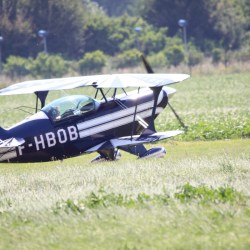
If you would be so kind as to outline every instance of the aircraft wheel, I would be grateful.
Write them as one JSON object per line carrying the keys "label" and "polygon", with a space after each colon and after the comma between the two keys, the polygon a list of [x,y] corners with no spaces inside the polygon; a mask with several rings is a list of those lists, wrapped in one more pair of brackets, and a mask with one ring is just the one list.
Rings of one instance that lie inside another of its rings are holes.
{"label": "aircraft wheel", "polygon": [[106,154],[103,152],[96,156],[91,162],[92,163],[94,163],[106,161],[112,161],[119,160],[121,158],[121,154],[120,150],[116,149],[117,150],[113,150],[113,155],[114,156],[110,157],[110,151],[109,154]]}

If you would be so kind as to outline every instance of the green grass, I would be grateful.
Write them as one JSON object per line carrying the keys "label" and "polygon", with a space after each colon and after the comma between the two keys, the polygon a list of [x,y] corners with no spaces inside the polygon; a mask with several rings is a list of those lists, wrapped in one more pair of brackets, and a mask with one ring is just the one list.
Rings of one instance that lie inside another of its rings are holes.
{"label": "green grass", "polygon": [[119,162],[109,162],[102,164],[88,164],[93,154],[58,162],[30,164],[0,164],[0,249],[83,249],[114,249],[163,249],[167,248],[180,249],[248,249],[250,245],[249,235],[250,225],[250,210],[249,206],[250,184],[250,172],[249,165],[250,139],[244,140],[234,140],[202,142],[168,142],[163,144],[168,150],[169,154],[163,159],[135,160],[135,157],[125,154],[123,159]]}
{"label": "green grass", "polygon": [[[178,137],[178,140],[206,140],[240,138],[250,137],[250,107],[249,103],[250,97],[250,73],[245,74],[237,74],[209,76],[197,76],[174,86],[177,88],[177,93],[170,102],[176,109],[178,113],[183,120],[185,124],[189,127],[188,131],[185,135]],[[180,127],[175,118],[171,113],[169,109],[159,116],[157,123],[158,130],[175,129],[176,127]]]}
{"label": "green grass", "polygon": [[[100,164],[89,164],[90,160],[96,155],[92,154],[62,161],[31,164],[0,164],[0,249],[144,249],[250,249],[250,233],[250,141],[249,134],[250,118],[250,87],[250,73],[238,74],[207,76],[197,76],[175,86],[178,91],[171,101],[172,104],[189,127],[188,132],[169,141],[158,143],[167,149],[167,155],[162,159],[135,160],[135,157],[125,153],[119,162],[108,162]],[[16,106],[25,105],[35,107],[35,97],[31,95],[24,96],[0,97],[1,112],[0,117],[0,126],[8,127],[26,116],[19,112],[3,112]],[[180,127],[168,108],[156,120],[158,132]],[[51,93],[49,101],[59,96],[59,93]]]}

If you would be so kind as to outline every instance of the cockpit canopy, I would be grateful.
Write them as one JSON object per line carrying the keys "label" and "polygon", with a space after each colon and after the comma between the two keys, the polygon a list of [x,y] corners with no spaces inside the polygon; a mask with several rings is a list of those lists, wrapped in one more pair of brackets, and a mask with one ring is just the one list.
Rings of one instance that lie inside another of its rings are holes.
{"label": "cockpit canopy", "polygon": [[86,114],[97,110],[100,106],[99,102],[90,97],[81,95],[75,95],[71,96],[67,96],[56,100],[42,108],[42,112],[43,111],[47,114],[50,119],[56,122],[59,121],[63,120],[66,118],[74,116],[78,116]]}

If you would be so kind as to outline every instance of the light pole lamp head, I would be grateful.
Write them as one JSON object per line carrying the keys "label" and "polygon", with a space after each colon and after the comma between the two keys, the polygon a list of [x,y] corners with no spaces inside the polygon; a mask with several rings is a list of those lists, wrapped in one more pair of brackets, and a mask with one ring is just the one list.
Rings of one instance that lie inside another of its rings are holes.
{"label": "light pole lamp head", "polygon": [[182,28],[183,28],[187,27],[187,23],[188,24],[186,20],[185,19],[181,19],[178,21],[178,25]]}
{"label": "light pole lamp head", "polygon": [[140,33],[142,30],[142,28],[140,27],[136,27],[134,28],[135,32]]}
{"label": "light pole lamp head", "polygon": [[44,38],[48,36],[48,32],[45,30],[39,30],[38,33],[39,37]]}

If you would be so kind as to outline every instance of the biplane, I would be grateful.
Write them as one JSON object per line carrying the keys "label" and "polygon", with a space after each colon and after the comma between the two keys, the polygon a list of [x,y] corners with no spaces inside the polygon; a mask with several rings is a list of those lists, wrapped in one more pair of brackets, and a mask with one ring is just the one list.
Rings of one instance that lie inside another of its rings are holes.
{"label": "biplane", "polygon": [[[164,140],[184,132],[180,130],[161,132],[156,132],[154,122],[156,118],[164,109],[169,104],[169,100],[177,90],[168,86],[168,85],[183,81],[190,76],[186,74],[111,74],[109,75],[96,75],[27,81],[15,84],[0,90],[0,95],[36,94],[36,112],[22,121],[7,129],[0,127],[0,162],[41,162],[55,160],[60,160],[88,153],[96,152],[100,154],[92,161],[115,160],[119,159],[121,155],[120,151],[125,151],[134,155],[139,158],[162,157],[166,152],[163,147],[154,147],[148,150],[143,144]],[[49,91],[74,89],[79,88],[79,94],[85,88],[94,88],[96,94],[92,97],[80,94],[65,96],[46,104],[46,99]],[[148,73],[153,73],[152,69],[148,68]],[[40,100],[41,109],[37,109]],[[128,92],[128,88],[135,88]],[[107,96],[107,89],[111,95]],[[98,94],[101,98],[97,99]]]}

